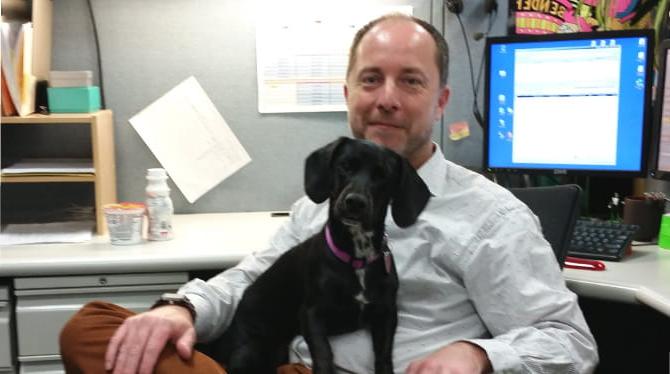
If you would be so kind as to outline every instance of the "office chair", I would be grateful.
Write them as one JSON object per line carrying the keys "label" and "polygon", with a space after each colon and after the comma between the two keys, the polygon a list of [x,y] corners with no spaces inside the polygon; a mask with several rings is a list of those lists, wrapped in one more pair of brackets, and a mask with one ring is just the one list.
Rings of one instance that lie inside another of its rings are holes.
{"label": "office chair", "polygon": [[576,220],[579,214],[579,205],[581,189],[578,185],[571,184],[563,185],[540,187],[508,188],[516,197],[527,205],[539,219],[542,227],[543,234],[552,247],[561,270],[569,247]]}

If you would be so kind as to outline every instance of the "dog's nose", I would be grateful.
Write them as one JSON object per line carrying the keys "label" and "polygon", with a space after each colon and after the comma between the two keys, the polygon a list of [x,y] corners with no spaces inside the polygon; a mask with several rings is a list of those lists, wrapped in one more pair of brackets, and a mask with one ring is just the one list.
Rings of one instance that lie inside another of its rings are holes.
{"label": "dog's nose", "polygon": [[358,193],[350,193],[346,195],[344,202],[348,212],[353,213],[360,213],[364,211],[367,207],[367,201],[363,195]]}

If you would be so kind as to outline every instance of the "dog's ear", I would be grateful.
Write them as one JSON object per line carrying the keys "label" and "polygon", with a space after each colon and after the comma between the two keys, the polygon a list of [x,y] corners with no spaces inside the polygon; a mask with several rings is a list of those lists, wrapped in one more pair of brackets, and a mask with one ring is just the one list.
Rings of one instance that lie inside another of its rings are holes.
{"label": "dog's ear", "polygon": [[405,158],[398,156],[397,169],[399,181],[393,192],[391,206],[393,219],[398,226],[403,228],[411,225],[416,222],[417,218],[424,208],[432,195],[426,185],[416,172],[416,171]]}
{"label": "dog's ear", "polygon": [[332,160],[340,146],[351,139],[345,137],[341,137],[336,140],[312,152],[306,159],[304,171],[304,186],[307,196],[316,203],[320,203],[326,200],[330,195],[333,183],[333,179]]}

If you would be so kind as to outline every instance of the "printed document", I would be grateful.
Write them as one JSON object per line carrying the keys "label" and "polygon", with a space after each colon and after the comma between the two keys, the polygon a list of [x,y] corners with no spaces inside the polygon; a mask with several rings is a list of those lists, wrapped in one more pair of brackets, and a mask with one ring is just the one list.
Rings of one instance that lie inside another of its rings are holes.
{"label": "printed document", "polygon": [[378,16],[393,12],[411,15],[414,7],[407,5],[366,5],[359,1],[340,1],[330,6],[318,3],[307,3],[300,5],[301,12],[295,12],[296,7],[280,2],[264,4],[258,16],[256,27],[256,48],[258,91],[258,109],[260,113],[313,112],[328,112],[345,111],[346,107],[343,91],[348,60],[348,49],[357,29]]}
{"label": "printed document", "polygon": [[132,125],[165,169],[187,200],[192,203],[208,191],[251,161],[250,157],[226,122],[195,78],[189,77],[129,120]]}

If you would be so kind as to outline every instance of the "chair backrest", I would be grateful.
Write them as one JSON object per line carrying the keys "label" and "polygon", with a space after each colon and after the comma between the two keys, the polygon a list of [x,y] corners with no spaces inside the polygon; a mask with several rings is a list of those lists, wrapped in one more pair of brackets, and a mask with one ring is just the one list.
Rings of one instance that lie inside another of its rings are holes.
{"label": "chair backrest", "polygon": [[516,197],[527,205],[535,214],[539,218],[545,238],[549,242],[553,249],[560,267],[562,268],[569,246],[575,223],[579,214],[579,205],[581,189],[578,185],[572,184],[561,185],[541,187],[508,188]]}

